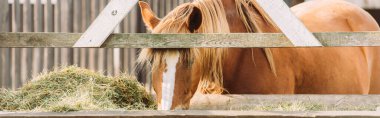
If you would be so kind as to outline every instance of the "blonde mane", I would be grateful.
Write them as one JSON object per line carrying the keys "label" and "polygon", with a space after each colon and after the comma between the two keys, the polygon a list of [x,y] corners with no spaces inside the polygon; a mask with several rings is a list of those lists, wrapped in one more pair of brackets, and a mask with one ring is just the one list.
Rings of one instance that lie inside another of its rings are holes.
{"label": "blonde mane", "polygon": [[[224,92],[223,81],[223,63],[224,59],[227,54],[227,49],[223,48],[193,48],[191,49],[143,49],[140,54],[138,61],[139,64],[151,64],[153,70],[163,66],[166,56],[167,56],[174,52],[180,52],[181,56],[181,61],[187,63],[194,59],[194,64],[199,67],[200,77],[199,90],[203,93],[219,94]],[[195,33],[230,33],[230,28],[226,17],[226,13],[223,5],[222,0],[194,0],[194,2],[181,5],[176,8],[165,17],[161,21],[152,32],[155,33],[190,33],[187,24],[189,18],[194,8],[196,7],[200,9],[202,14],[202,23],[200,28]],[[235,0],[237,9],[242,20],[248,32],[278,32],[277,28],[265,14],[261,8],[256,4],[255,0]],[[267,57],[272,69],[275,74],[275,66],[270,49],[265,49]]]}

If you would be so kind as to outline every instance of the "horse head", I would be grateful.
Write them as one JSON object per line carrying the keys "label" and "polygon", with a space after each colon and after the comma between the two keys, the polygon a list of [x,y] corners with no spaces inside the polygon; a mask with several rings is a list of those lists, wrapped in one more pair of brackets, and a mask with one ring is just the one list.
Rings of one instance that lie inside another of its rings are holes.
{"label": "horse head", "polygon": [[[152,70],[152,79],[153,87],[156,93],[156,97],[160,110],[183,109],[189,108],[190,100],[197,89],[199,81],[199,77],[195,77],[191,75],[196,75],[197,72],[193,66],[194,64],[194,59],[192,55],[191,56],[193,50],[189,49],[143,49],[139,57],[140,62],[144,63],[151,62]],[[156,17],[148,4],[144,2],[139,2],[144,22],[148,28],[155,34],[166,33],[193,33],[198,31],[202,22],[202,15],[200,9],[193,5],[188,3],[182,5],[178,7],[172,12],[162,20]]]}
{"label": "horse head", "polygon": [[[147,49],[143,49],[138,59],[140,64],[151,64],[152,70],[153,87],[156,93],[158,105],[160,110],[183,109],[189,109],[190,100],[197,91],[201,93],[219,94],[225,92],[223,86],[223,64],[227,49],[223,48],[200,48],[178,49],[155,49],[149,48]],[[148,4],[144,2],[139,2],[144,23],[154,34],[173,33],[219,33],[242,32],[240,31],[248,32],[261,31],[261,29],[257,27],[265,21],[256,19],[260,17],[248,17],[257,15],[259,11],[257,9],[247,12],[247,9],[251,9],[253,6],[253,0],[229,0],[235,2],[229,2],[226,0],[195,0],[194,2],[183,4],[177,7],[162,19],[158,18],[153,12]],[[231,18],[226,14],[237,16],[237,18]],[[224,5],[228,4],[227,8],[225,9]],[[228,8],[228,12],[224,11]],[[227,22],[231,20],[231,24]],[[231,25],[233,28],[229,29]]]}

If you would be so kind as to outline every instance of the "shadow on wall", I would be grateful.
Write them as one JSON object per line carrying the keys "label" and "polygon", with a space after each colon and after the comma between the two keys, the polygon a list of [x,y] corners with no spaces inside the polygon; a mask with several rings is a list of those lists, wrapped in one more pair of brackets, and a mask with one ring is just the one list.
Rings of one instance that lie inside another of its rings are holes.
{"label": "shadow on wall", "polygon": [[379,24],[380,22],[380,9],[366,9],[376,20]]}
{"label": "shadow on wall", "polygon": [[306,0],[284,0],[290,7],[296,5],[305,1]]}

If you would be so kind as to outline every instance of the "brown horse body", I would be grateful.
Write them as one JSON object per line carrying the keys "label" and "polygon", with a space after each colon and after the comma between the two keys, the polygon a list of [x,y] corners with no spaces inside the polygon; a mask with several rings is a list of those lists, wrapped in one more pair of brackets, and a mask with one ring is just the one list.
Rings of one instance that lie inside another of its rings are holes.
{"label": "brown horse body", "polygon": [[[380,52],[380,48],[360,47],[344,47],[340,48],[273,48],[269,49],[251,48],[234,48],[226,49],[226,55],[220,65],[223,66],[203,66],[196,57],[192,58],[194,62],[190,67],[186,59],[197,53],[191,53],[187,55],[181,55],[178,64],[176,61],[175,82],[173,100],[170,109],[180,108],[186,109],[199,84],[202,85],[202,71],[215,69],[215,67],[220,67],[222,72],[222,82],[224,90],[228,93],[235,94],[363,94],[380,93]],[[307,28],[313,32],[334,32],[375,31],[379,30],[378,24],[370,15],[360,8],[346,2],[339,0],[320,0],[303,3],[292,8],[293,12],[303,21]],[[174,12],[161,21],[155,17],[147,5],[143,3],[141,6],[144,20],[148,27],[153,30],[153,33],[188,33],[192,32],[209,33],[216,33],[200,30],[197,24],[202,21],[194,20],[193,16],[197,16],[196,5],[193,9],[185,5],[186,10],[191,9],[193,13],[189,14],[189,20],[176,27],[185,27],[189,30],[164,30],[163,24],[168,25],[165,21],[178,14]],[[169,64],[163,64],[165,59],[168,55],[164,55],[165,52],[182,51],[187,49],[171,49],[163,51],[160,49],[145,49],[141,57],[148,58],[154,62],[158,62],[153,70],[153,80],[158,102],[161,104],[162,93],[163,89],[163,73],[167,73],[168,69],[166,68]],[[229,27],[230,33],[239,33],[250,32],[247,27],[238,10],[237,0],[221,0]],[[255,25],[260,28],[260,32],[279,32],[274,27],[269,25],[268,20],[262,15],[258,8],[251,10],[262,18],[255,16],[255,20],[263,23],[256,23]],[[219,78],[213,72],[210,77]],[[206,49],[199,49],[200,54]],[[211,80],[207,83],[215,82],[215,80]],[[166,27],[174,27],[174,25]]]}
{"label": "brown horse body", "polygon": [[[369,94],[371,78],[375,81],[380,79],[379,73],[379,69],[369,67],[371,66],[379,68],[379,61],[375,62],[379,57],[380,48],[345,47],[347,48],[273,48],[271,49],[276,67],[277,75],[273,74],[265,55],[263,49],[229,49],[229,55],[225,61],[224,76],[224,87],[229,93],[240,94],[245,94],[249,93],[254,94]],[[359,8],[342,1],[332,1],[327,0],[323,1],[316,1],[308,2],[292,8],[294,12],[312,32],[342,32],[365,31],[379,31],[378,26],[371,16]],[[242,29],[232,29],[231,32],[242,32],[244,26],[240,23]],[[223,1],[226,6],[231,6],[231,1]],[[231,26],[238,28],[236,23],[229,22]],[[224,7],[230,11],[235,8]],[[379,90],[372,90],[372,92],[379,93]],[[255,61],[252,61],[252,53]],[[236,18],[231,15],[229,18]],[[375,82],[372,88],[375,89]],[[229,20],[234,22],[234,19]]]}

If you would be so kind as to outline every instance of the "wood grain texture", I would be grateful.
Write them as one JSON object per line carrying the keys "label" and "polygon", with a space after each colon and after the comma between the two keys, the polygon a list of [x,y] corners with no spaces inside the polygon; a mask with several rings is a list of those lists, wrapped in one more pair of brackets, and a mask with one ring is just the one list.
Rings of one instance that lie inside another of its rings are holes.
{"label": "wood grain texture", "polygon": [[[45,11],[47,11],[46,20],[47,20],[46,25],[47,23],[45,30],[46,28],[47,32],[54,32],[54,15],[53,11],[54,13],[53,5],[51,0],[47,0],[47,4],[45,4],[45,9],[46,7]],[[53,69],[54,67],[55,53],[53,48],[49,48],[45,49],[45,57],[47,62],[45,62],[44,67],[44,69],[49,70]]]}
{"label": "wood grain texture", "polygon": [[[284,34],[267,34],[255,33],[253,34],[114,34],[109,37],[102,47],[113,48],[186,48],[215,47],[219,47],[223,48],[230,47],[242,48],[255,47],[265,47],[269,48],[280,47],[295,47],[286,37]],[[0,33],[0,47],[72,47],[82,34],[76,33]],[[344,32],[340,33],[316,33],[314,34],[325,47],[336,47],[359,46],[380,46],[380,32],[365,32],[347,33]],[[308,46],[297,46],[300,47],[310,47]]]}
{"label": "wood grain texture", "polygon": [[[22,48],[21,53],[22,53],[21,56],[21,71],[20,76],[21,74],[21,80],[22,84],[23,84],[29,81],[32,75],[31,71],[32,72],[33,54],[33,50],[28,48]],[[23,14],[24,20],[23,22],[24,26],[23,31],[26,32],[33,32],[34,30],[34,16],[33,12],[34,12],[31,4],[31,0],[25,0],[23,4],[23,8],[24,16]]]}
{"label": "wood grain texture", "polygon": [[[8,81],[10,77],[10,72],[8,71],[10,67],[9,56],[9,49],[2,48],[1,50],[0,48],[0,78],[2,78],[0,84],[1,88],[5,88],[9,87],[8,82]],[[4,0],[0,0],[0,32],[9,32],[9,18],[10,20],[9,11],[9,6],[8,1]]]}
{"label": "wood grain texture", "polygon": [[7,27],[8,11],[8,1],[4,0],[0,0],[0,32],[7,32]]}
{"label": "wood grain texture", "polygon": [[190,109],[195,110],[256,110],[260,107],[264,107],[284,105],[298,105],[298,107],[307,106],[313,106],[315,110],[320,111],[327,111],[331,110],[335,111],[348,110],[361,110],[359,109],[375,111],[380,105],[380,95],[199,95],[194,96],[191,101]]}
{"label": "wood grain texture", "polygon": [[[11,67],[10,69],[11,73],[11,77],[12,87],[11,85],[12,90],[16,90],[18,85],[19,87],[21,84],[20,78],[21,68],[23,68],[24,65],[20,65],[21,59],[21,50],[18,48],[12,48],[11,50],[11,54],[10,58],[11,62]],[[13,23],[12,27],[12,31],[15,32],[23,32],[23,18],[22,11],[21,7],[20,0],[14,0],[14,4],[12,5],[13,17],[14,18],[12,22]]]}
{"label": "wood grain texture", "polygon": [[11,49],[7,48],[3,48],[1,51],[2,65],[2,70],[1,74],[2,72],[2,77],[0,78],[4,78],[1,81],[2,85],[2,88],[11,88],[12,82],[10,81],[11,77],[11,70],[10,72],[11,64],[11,59],[10,61],[11,53]]}
{"label": "wood grain texture", "polygon": [[40,117],[47,118],[51,117],[58,118],[98,118],[102,117],[107,118],[302,118],[335,118],[333,117],[342,118],[369,118],[380,117],[380,112],[362,111],[363,112],[358,111],[336,112],[338,111],[316,112],[271,112],[249,111],[221,111],[205,110],[199,111],[200,110],[196,111],[131,111],[97,112],[80,112],[58,113],[39,113],[17,112],[19,113],[11,112],[0,112],[0,118],[42,118]]}
{"label": "wood grain texture", "polygon": [[13,31],[14,32],[22,32],[23,30],[22,31],[23,26],[22,21],[23,21],[22,17],[20,1],[18,0],[14,0],[14,4],[12,6],[13,18],[13,22],[12,20],[13,26],[12,24],[13,28],[12,27]]}

